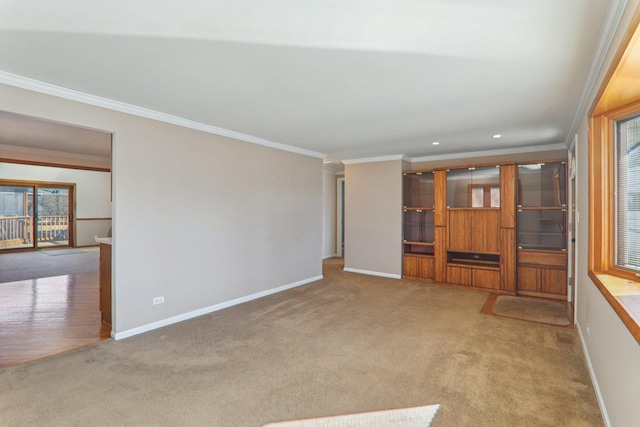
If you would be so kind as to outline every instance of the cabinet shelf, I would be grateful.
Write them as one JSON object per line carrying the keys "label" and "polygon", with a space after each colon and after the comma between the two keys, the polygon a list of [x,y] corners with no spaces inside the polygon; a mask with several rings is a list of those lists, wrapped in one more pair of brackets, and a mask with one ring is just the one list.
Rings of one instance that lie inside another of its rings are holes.
{"label": "cabinet shelf", "polygon": [[487,267],[492,267],[499,270],[500,258],[500,253],[486,253],[464,252],[447,252],[447,265],[453,265]]}
{"label": "cabinet shelf", "polygon": [[552,207],[546,206],[525,206],[519,205],[517,206],[518,210],[566,210],[567,206],[565,205],[553,206]]}
{"label": "cabinet shelf", "polygon": [[435,253],[435,248],[433,243],[417,242],[411,242],[405,241],[403,243],[404,251],[403,251],[405,255],[428,255],[433,256]]}

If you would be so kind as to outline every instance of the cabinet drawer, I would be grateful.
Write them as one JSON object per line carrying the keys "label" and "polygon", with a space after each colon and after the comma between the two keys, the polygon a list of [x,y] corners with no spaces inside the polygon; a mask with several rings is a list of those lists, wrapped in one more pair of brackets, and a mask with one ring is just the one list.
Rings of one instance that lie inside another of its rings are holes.
{"label": "cabinet drawer", "polygon": [[543,267],[567,267],[567,254],[564,252],[538,252],[518,251],[518,264],[522,264],[539,265]]}

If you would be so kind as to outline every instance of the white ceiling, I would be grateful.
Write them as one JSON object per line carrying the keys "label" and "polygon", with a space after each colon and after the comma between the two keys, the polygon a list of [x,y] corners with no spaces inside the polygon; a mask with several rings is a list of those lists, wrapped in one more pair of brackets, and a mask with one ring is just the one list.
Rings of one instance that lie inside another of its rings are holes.
{"label": "white ceiling", "polygon": [[566,143],[571,137],[584,92],[605,40],[613,30],[608,22],[625,0],[240,0],[142,1],[120,0],[100,1],[0,0],[0,70],[81,92],[145,108],[257,138],[322,153],[334,161],[357,158],[403,154],[415,157]]}

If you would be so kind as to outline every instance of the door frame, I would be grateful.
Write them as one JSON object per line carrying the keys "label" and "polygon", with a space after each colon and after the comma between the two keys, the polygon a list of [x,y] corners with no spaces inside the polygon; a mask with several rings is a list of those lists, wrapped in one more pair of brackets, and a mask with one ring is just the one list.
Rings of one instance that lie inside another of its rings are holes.
{"label": "door frame", "polygon": [[344,195],[345,177],[337,177],[336,182],[336,197],[337,201],[336,206],[336,252],[337,257],[343,257],[343,249],[344,243],[343,239],[344,233]]}
{"label": "door frame", "polygon": [[578,275],[577,263],[578,251],[578,244],[576,246],[579,216],[576,209],[578,204],[577,184],[578,170],[577,160],[578,148],[578,136],[576,133],[573,140],[568,149],[568,175],[569,181],[567,186],[568,192],[568,214],[569,225],[568,246],[567,285],[567,302],[572,305],[574,316],[574,324],[576,320],[577,309],[576,305],[578,292],[576,279]]}

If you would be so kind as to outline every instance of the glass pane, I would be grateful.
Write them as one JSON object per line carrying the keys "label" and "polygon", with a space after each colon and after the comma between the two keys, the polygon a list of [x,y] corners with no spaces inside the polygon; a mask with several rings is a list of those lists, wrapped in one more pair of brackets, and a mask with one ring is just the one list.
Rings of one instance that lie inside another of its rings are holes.
{"label": "glass pane", "polygon": [[416,211],[418,210],[408,210],[404,212],[404,241],[415,242],[433,243],[434,239],[434,212],[431,210]]}
{"label": "glass pane", "polygon": [[434,176],[433,172],[426,172],[424,173],[412,173],[404,175],[403,186],[403,203],[405,207],[434,207]]}
{"label": "glass pane", "polygon": [[617,199],[616,203],[617,219],[617,242],[616,265],[640,271],[640,115],[632,118],[618,123],[617,156]]}
{"label": "glass pane", "polygon": [[557,207],[566,205],[566,164],[559,162],[552,163],[521,165],[518,166],[518,204],[527,207]]}
{"label": "glass pane", "polygon": [[38,223],[37,234],[39,247],[54,246],[64,246],[69,244],[69,190],[64,188],[44,188],[38,188]]}
{"label": "glass pane", "polygon": [[566,248],[566,211],[559,210],[520,210],[518,213],[518,247],[525,249],[561,250]]}
{"label": "glass pane", "polygon": [[474,187],[476,188],[471,188],[472,192],[472,201],[471,206],[474,207],[484,207],[484,187]]}
{"label": "glass pane", "polygon": [[500,207],[500,188],[498,187],[491,187],[490,190],[490,206],[493,207]]}
{"label": "glass pane", "polygon": [[33,187],[7,186],[0,186],[0,249],[12,249],[33,247]]}
{"label": "glass pane", "polygon": [[451,170],[447,172],[447,205],[452,208],[469,207],[469,200],[468,187],[472,180],[472,171],[468,169],[457,169],[455,170]]}
{"label": "glass pane", "polygon": [[483,207],[499,207],[499,189],[500,169],[494,166],[465,169],[461,169],[451,170],[447,172],[447,205],[452,208]]}

